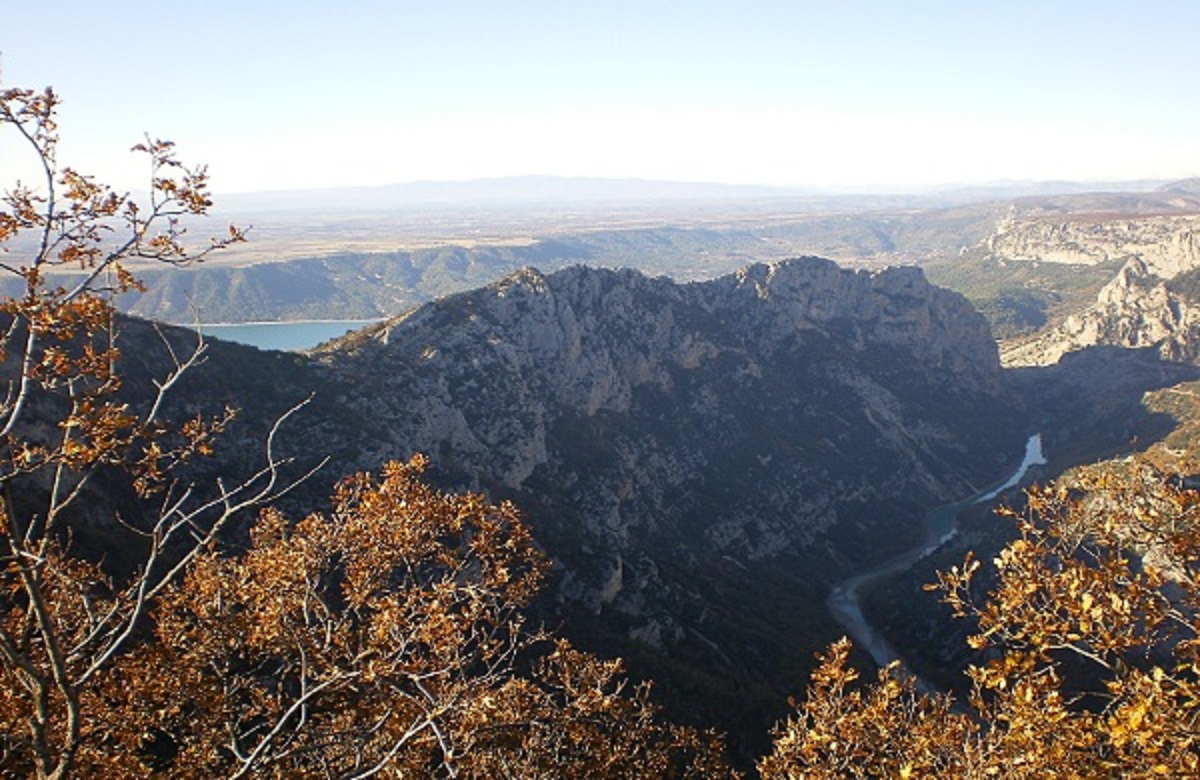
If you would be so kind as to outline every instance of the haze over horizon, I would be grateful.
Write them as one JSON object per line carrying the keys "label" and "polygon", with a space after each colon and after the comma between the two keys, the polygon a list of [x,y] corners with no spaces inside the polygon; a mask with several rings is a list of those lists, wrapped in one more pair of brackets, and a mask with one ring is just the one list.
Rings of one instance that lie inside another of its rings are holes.
{"label": "haze over horizon", "polygon": [[[1189,78],[1200,69],[1200,48],[1193,45],[1200,5],[1186,0],[983,4],[942,2],[888,3],[878,0],[838,4],[772,1],[744,3],[613,2],[590,8],[544,2],[507,3],[348,2],[310,7],[271,1],[168,6],[137,0],[115,5],[69,0],[47,10],[30,3],[10,4],[0,36],[4,87],[53,87],[63,96],[61,160],[118,187],[139,188],[144,171],[125,151],[146,133],[177,141],[182,159],[208,163],[217,193],[365,186],[526,176],[617,178],[839,190],[891,190],[1002,181],[1174,179],[1200,174],[1200,101]],[[14,138],[2,138],[0,148],[4,185],[27,162]]]}

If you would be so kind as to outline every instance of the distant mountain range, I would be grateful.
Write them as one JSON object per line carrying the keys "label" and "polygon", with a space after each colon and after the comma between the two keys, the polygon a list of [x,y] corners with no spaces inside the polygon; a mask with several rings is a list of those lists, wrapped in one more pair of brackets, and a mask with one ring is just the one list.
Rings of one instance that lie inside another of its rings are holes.
{"label": "distant mountain range", "polygon": [[1176,186],[1167,180],[1101,181],[1008,181],[910,188],[825,188],[748,185],[619,178],[520,176],[456,181],[421,181],[369,187],[352,187],[220,194],[217,200],[221,211],[351,211],[408,209],[435,210],[455,207],[604,205],[652,202],[697,201],[797,200],[833,208],[852,203],[907,203],[911,205],[941,206],[1000,199],[1094,192],[1140,192]]}
{"label": "distant mountain range", "polygon": [[607,203],[683,200],[721,200],[755,198],[804,197],[820,194],[813,190],[653,180],[575,177],[523,176],[456,181],[422,181],[376,186],[222,194],[219,198],[220,208],[232,211],[248,208],[289,210],[300,209],[344,210],[414,208],[438,210],[453,206]]}
{"label": "distant mountain range", "polygon": [[1200,195],[1200,177],[1192,177],[1168,183],[1159,187],[1159,191],[1168,193],[1181,194]]}

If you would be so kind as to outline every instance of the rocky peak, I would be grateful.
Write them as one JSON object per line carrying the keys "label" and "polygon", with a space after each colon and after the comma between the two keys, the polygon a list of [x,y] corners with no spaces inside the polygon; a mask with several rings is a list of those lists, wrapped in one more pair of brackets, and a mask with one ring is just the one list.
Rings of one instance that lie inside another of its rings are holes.
{"label": "rocky peak", "polygon": [[631,269],[617,271],[577,266],[548,275],[525,268],[488,287],[434,302],[332,348],[327,358],[370,353],[380,360],[422,363],[453,360],[459,350],[484,344],[490,348],[472,356],[472,364],[499,360],[540,386],[561,404],[591,416],[601,410],[626,411],[633,388],[647,383],[668,388],[674,368],[693,369],[731,347],[772,355],[806,333],[833,336],[858,352],[879,347],[901,350],[924,369],[954,374],[956,384],[990,392],[998,387],[999,363],[986,322],[961,295],[930,285],[918,267],[899,267],[877,272],[845,270],[830,261],[812,257],[755,265],[713,281],[678,285],[665,278],[651,278]]}
{"label": "rocky peak", "polygon": [[[995,390],[999,369],[998,358],[992,361],[991,334],[986,322],[962,295],[929,284],[920,268],[913,266],[892,267],[881,271],[849,271],[820,258],[806,258],[774,264],[752,266],[729,278],[735,290],[752,293],[762,301],[762,314],[771,319],[770,331],[779,334],[811,328],[832,330],[859,350],[873,345],[902,349],[927,370],[952,373],[959,382]],[[718,292],[724,286],[713,282]]]}
{"label": "rocky peak", "polygon": [[1004,363],[1014,366],[1051,365],[1067,353],[1098,345],[1132,348],[1155,347],[1164,360],[1194,363],[1200,356],[1200,308],[1169,288],[1167,283],[1152,272],[1146,262],[1133,257],[1125,263],[1111,281],[1101,289],[1094,304],[1069,316],[1062,324],[1031,339],[1005,348]]}
{"label": "rocky peak", "polygon": [[[748,267],[728,277],[682,285],[634,271],[573,267],[548,275],[526,268],[486,288],[442,299],[325,349],[318,357],[345,386],[343,401],[378,423],[379,437],[355,449],[366,465],[386,452],[424,450],[471,485],[496,484],[513,491],[572,492],[590,483],[573,508],[594,531],[625,544],[633,527],[653,515],[658,528],[674,525],[697,505],[684,486],[706,478],[727,449],[745,451],[747,474],[764,472],[776,496],[752,495],[761,475],[736,490],[751,504],[783,502],[768,510],[731,506],[710,516],[696,540],[758,556],[812,544],[815,532],[836,522],[836,501],[909,483],[928,496],[961,489],[963,444],[953,426],[997,401],[999,361],[985,321],[962,296],[931,286],[917,268],[897,268],[875,273],[845,270],[824,259],[802,258]],[[856,469],[875,457],[888,475],[867,489],[819,475]],[[818,500],[797,514],[782,500],[800,486]],[[580,447],[612,472],[606,477],[578,462]],[[762,532],[747,536],[747,522]],[[738,517],[722,527],[719,516]]]}
{"label": "rocky peak", "polygon": [[[846,270],[827,260],[804,258],[749,267],[713,281],[679,284],[633,271],[575,267],[548,274],[526,268],[486,288],[447,297],[327,347],[317,354],[344,414],[368,421],[366,434],[345,441],[337,461],[363,468],[418,450],[431,455],[445,481],[511,498],[525,509],[536,536],[558,563],[557,597],[608,619],[623,638],[670,646],[696,633],[737,637],[739,629],[712,611],[696,587],[746,590],[782,578],[807,593],[841,574],[849,561],[864,561],[920,534],[921,508],[970,493],[973,486],[994,477],[1001,460],[1018,452],[1020,427],[999,388],[999,358],[985,322],[960,295],[933,287],[915,267],[869,273]],[[739,652],[726,645],[713,658]]]}

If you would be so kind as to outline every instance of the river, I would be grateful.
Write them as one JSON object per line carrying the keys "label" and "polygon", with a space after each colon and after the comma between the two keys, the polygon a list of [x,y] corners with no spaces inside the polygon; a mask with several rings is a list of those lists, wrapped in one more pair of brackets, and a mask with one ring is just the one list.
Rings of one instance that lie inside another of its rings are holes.
{"label": "river", "polygon": [[[1033,434],[1027,441],[1023,459],[1014,472],[997,487],[981,492],[964,500],[935,507],[925,515],[925,537],[920,544],[892,558],[873,568],[850,577],[833,588],[827,601],[828,608],[857,645],[867,651],[878,666],[882,667],[896,660],[909,672],[902,659],[882,634],[866,618],[861,609],[861,593],[864,588],[880,579],[906,570],[950,541],[957,533],[956,519],[959,511],[967,506],[992,500],[1004,492],[1018,485],[1032,466],[1046,464],[1040,434]],[[928,683],[917,677],[918,689],[928,692],[933,689]]]}

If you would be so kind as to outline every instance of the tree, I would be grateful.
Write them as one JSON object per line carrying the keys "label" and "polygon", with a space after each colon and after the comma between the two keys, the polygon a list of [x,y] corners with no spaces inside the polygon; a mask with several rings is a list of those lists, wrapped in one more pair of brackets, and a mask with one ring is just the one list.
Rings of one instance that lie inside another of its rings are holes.
{"label": "tree", "polygon": [[[237,229],[197,250],[186,247],[184,219],[205,214],[209,206],[206,170],[180,164],[170,142],[148,139],[134,148],[151,161],[149,203],[143,205],[57,162],[56,93],[11,89],[0,92],[0,128],[18,134],[40,165],[42,180],[36,187],[18,183],[4,193],[0,222],[1,272],[21,285],[21,293],[0,300],[0,379],[4,387],[0,408],[0,676],[3,687],[1,757],[24,756],[38,776],[61,777],[69,771],[86,731],[85,690],[130,645],[149,606],[198,551],[242,510],[266,500],[274,494],[278,464],[269,452],[264,470],[202,497],[193,487],[170,480],[175,468],[211,451],[211,442],[233,416],[229,410],[172,427],[159,419],[168,393],[183,374],[202,359],[205,345],[199,338],[189,353],[177,354],[164,339],[173,363],[148,401],[136,407],[122,397],[113,296],[138,286],[128,266],[133,261],[188,264],[244,238]],[[124,582],[114,585],[97,566],[70,556],[68,514],[79,511],[90,482],[111,469],[123,469],[134,494],[157,499],[157,510],[130,523],[144,547],[140,569]]]}
{"label": "tree", "polygon": [[[492,506],[477,494],[441,494],[419,480],[425,461],[386,464],[378,481],[362,473],[339,484],[329,515],[314,514],[293,525],[273,510],[263,513],[249,550],[241,556],[200,555],[183,580],[164,594],[155,615],[156,642],[145,644],[122,665],[102,693],[113,713],[98,744],[122,743],[120,768],[103,748],[94,769],[142,774],[148,760],[190,776],[239,776],[264,767],[290,775],[365,776],[381,769],[404,776],[493,777],[627,777],[706,776],[721,765],[719,744],[690,730],[661,724],[644,688],[626,697],[618,663],[599,661],[541,633],[526,631],[520,610],[536,592],[547,565],[511,505]],[[515,673],[527,658],[529,674]]]}
{"label": "tree", "polygon": [[1141,461],[1084,468],[1069,482],[1028,490],[1023,511],[1001,510],[1017,521],[1019,535],[992,561],[990,589],[981,597],[976,582],[985,567],[973,557],[939,576],[938,588],[957,616],[977,621],[978,631],[969,640],[972,647],[988,653],[988,661],[967,669],[973,685],[969,715],[942,696],[927,696],[886,672],[867,691],[846,691],[854,672],[845,668],[845,644],[838,644],[822,663],[796,716],[777,727],[773,753],[759,762],[763,777],[920,776],[993,777],[1179,777],[1200,775],[1200,494],[1185,487],[1186,481]]}
{"label": "tree", "polygon": [[[384,465],[380,477],[357,474],[336,487],[330,512],[291,522],[270,505],[295,484],[282,479],[273,441],[292,409],[280,416],[266,437],[263,468],[243,477],[221,476],[207,487],[186,475],[190,463],[208,454],[234,414],[228,409],[173,425],[164,419],[168,396],[207,350],[200,337],[185,351],[163,334],[166,369],[145,399],[127,392],[113,296],[139,289],[133,272],[138,262],[187,264],[245,238],[238,229],[195,250],[186,245],[186,222],[208,211],[207,171],[178,163],[171,142],[148,139],[134,148],[151,160],[150,202],[140,204],[57,162],[56,94],[9,89],[0,94],[0,128],[18,133],[40,163],[43,179],[36,188],[18,184],[5,193],[0,221],[1,272],[20,282],[21,292],[0,302],[0,474],[0,773],[43,777],[273,775],[503,777],[706,777],[727,774],[717,737],[662,722],[645,686],[629,686],[617,661],[600,661],[526,625],[523,612],[548,567],[513,506],[489,504],[481,495],[440,493],[422,482],[423,458]],[[135,564],[114,567],[74,549],[72,529],[97,511],[90,504],[100,490],[122,489],[138,500],[137,510],[99,520],[135,541]],[[225,543],[231,523],[260,512],[241,551]]]}
{"label": "tree", "polygon": [[852,643],[844,638],[830,647],[812,674],[804,703],[796,705],[797,714],[775,727],[773,753],[759,761],[758,769],[763,778],[802,778],[963,777],[968,762],[964,749],[976,735],[977,727],[971,719],[952,711],[949,696],[920,696],[911,677],[898,677],[896,664],[880,670],[876,684],[864,691],[850,688],[858,674],[846,665]]}

